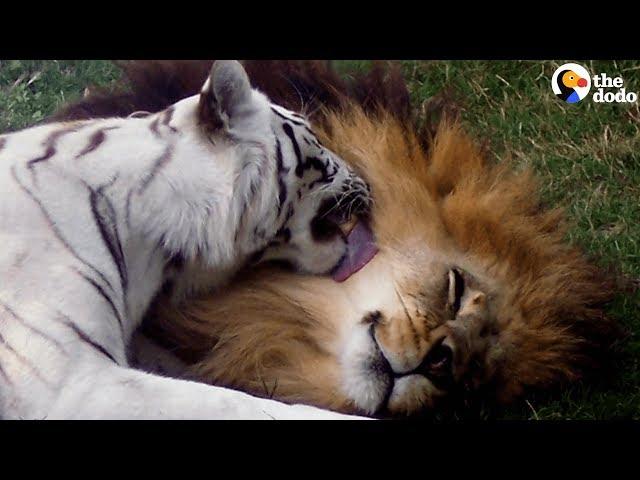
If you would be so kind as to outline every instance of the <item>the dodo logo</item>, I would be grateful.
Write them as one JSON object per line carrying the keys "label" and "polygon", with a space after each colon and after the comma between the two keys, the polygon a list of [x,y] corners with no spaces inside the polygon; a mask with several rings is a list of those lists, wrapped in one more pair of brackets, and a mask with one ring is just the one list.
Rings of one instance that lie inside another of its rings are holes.
{"label": "the dodo logo", "polygon": [[585,98],[589,92],[591,85],[591,80],[589,72],[585,68],[578,64],[572,63],[568,63],[559,67],[554,73],[552,77],[552,90],[560,99],[568,103],[576,103]]}

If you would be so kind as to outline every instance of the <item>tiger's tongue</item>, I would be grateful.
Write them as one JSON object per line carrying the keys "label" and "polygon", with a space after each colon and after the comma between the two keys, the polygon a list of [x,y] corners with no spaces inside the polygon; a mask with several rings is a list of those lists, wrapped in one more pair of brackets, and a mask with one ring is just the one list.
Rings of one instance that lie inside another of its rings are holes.
{"label": "tiger's tongue", "polygon": [[378,252],[373,233],[369,227],[365,222],[359,221],[347,237],[347,250],[345,255],[332,273],[333,279],[337,282],[343,282],[367,264]]}

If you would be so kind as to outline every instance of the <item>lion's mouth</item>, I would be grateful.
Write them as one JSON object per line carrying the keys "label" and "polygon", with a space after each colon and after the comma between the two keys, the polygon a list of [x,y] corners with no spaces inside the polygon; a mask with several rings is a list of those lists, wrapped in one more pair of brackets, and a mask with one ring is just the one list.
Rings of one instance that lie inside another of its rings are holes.
{"label": "lion's mouth", "polygon": [[[420,366],[410,371],[399,373],[394,371],[376,338],[374,323],[367,328],[373,350],[372,354],[367,360],[366,370],[371,380],[369,384],[375,386],[366,394],[371,398],[376,398],[376,407],[368,411],[379,418],[395,417],[400,412],[413,415],[424,412],[427,405],[433,406],[433,398],[429,393],[438,392],[447,392],[452,386],[438,375],[433,369],[451,360],[452,352],[439,341],[434,343],[429,352]],[[419,397],[423,399],[406,411],[402,406],[408,398],[410,403]],[[428,390],[424,389],[428,383]],[[396,410],[400,404],[400,411]]]}
{"label": "lion's mouth", "polygon": [[374,258],[378,251],[373,232],[365,220],[357,220],[345,227],[350,229],[344,237],[346,241],[346,251],[332,272],[333,279],[337,282],[342,282],[361,269]]}

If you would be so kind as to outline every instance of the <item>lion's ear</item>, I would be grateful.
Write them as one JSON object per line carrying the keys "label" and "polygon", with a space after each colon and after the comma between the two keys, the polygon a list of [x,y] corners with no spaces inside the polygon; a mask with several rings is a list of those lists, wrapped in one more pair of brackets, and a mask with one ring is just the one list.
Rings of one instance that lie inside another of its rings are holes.
{"label": "lion's ear", "polygon": [[230,60],[217,60],[213,65],[210,74],[201,91],[199,113],[201,122],[211,128],[221,128],[230,124],[236,116],[240,115],[251,100],[251,86],[246,72],[243,67],[238,61]]}

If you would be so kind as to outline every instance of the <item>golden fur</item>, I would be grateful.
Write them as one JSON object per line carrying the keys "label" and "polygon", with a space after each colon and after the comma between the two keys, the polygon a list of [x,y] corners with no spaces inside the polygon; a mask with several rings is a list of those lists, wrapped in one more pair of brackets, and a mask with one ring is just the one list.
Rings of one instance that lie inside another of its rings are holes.
{"label": "golden fur", "polygon": [[[290,402],[303,402],[348,412],[374,413],[349,393],[346,365],[349,332],[378,311],[377,341],[401,365],[415,364],[444,335],[457,336],[455,381],[463,393],[478,391],[501,402],[510,401],[528,387],[544,388],[559,382],[575,380],[594,359],[593,352],[602,349],[613,327],[601,307],[613,294],[612,284],[574,247],[566,242],[561,210],[544,208],[539,201],[537,181],[529,170],[516,171],[510,164],[494,165],[486,161],[481,152],[456,124],[442,124],[426,152],[424,141],[390,115],[366,113],[354,106],[326,115],[324,142],[368,178],[376,198],[372,224],[381,250],[371,263],[341,285],[330,279],[295,275],[274,267],[248,273],[222,293],[198,299],[176,309],[160,302],[152,315],[156,337],[175,346],[176,353],[191,364],[190,375],[205,382],[232,387]],[[422,378],[410,387],[389,396],[387,413],[410,414],[431,407],[448,392]],[[443,282],[452,265],[467,273],[470,296],[454,322],[448,322]]]}

